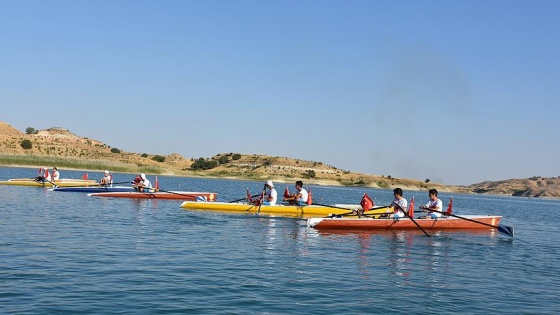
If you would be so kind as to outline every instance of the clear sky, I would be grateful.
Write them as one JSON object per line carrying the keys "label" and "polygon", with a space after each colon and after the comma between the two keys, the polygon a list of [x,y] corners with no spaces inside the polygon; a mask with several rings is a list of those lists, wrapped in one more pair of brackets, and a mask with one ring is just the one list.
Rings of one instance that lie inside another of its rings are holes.
{"label": "clear sky", "polygon": [[219,153],[263,154],[318,161],[346,170],[401,178],[428,179],[446,184],[471,184],[483,181],[536,176],[560,176],[560,50],[560,1],[447,1],[301,0],[115,1],[23,1],[0,0],[0,119],[19,129],[61,127],[123,150],[162,155],[178,153],[188,158],[209,157]]}

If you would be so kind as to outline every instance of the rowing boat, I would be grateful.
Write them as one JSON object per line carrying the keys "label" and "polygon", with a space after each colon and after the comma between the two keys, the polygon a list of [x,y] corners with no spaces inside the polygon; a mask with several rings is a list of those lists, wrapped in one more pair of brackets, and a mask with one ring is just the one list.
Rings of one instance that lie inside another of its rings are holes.
{"label": "rowing boat", "polygon": [[94,180],[88,181],[80,180],[64,179],[66,180],[52,181],[51,182],[47,181],[21,180],[16,180],[0,181],[0,185],[22,186],[45,187],[50,187],[54,186],[65,187],[74,186],[72,187],[85,186],[97,186],[97,182]]}
{"label": "rowing boat", "polygon": [[[59,179],[58,178],[57,182],[63,182],[67,181],[78,182],[90,183],[88,182],[96,182],[95,180],[83,179],[82,179],[63,178]],[[12,178],[14,179],[9,179],[7,180],[11,182],[14,181],[27,181],[25,182],[33,181],[33,182],[37,181],[37,178]]]}
{"label": "rowing boat", "polygon": [[203,192],[175,191],[140,192],[134,191],[132,192],[111,192],[89,193],[88,196],[101,197],[123,198],[146,199],[164,199],[185,200],[189,200],[193,201],[197,200],[202,201],[214,201],[217,196],[217,193]]}
{"label": "rowing boat", "polygon": [[[346,217],[317,218],[309,218],[306,226],[318,229],[367,230],[419,230],[418,226],[409,218],[403,218],[396,220],[389,218],[377,218],[373,219],[370,217]],[[465,215],[460,218],[454,217],[443,217],[435,219],[427,218],[419,218],[414,220],[423,230],[457,230],[482,229],[491,230],[495,228],[487,226],[490,225],[497,227],[501,219],[501,216]]]}
{"label": "rowing boat", "polygon": [[[205,210],[223,212],[238,212],[255,214],[255,213],[271,215],[298,217],[325,216],[333,214],[339,215],[342,214],[347,214],[353,210],[349,208],[348,209],[335,206],[321,205],[307,205],[303,206],[291,205],[261,205],[259,210],[259,206],[245,202],[237,203],[215,202],[197,202],[185,201],[179,206],[185,209],[200,210]],[[385,207],[383,208],[367,211],[364,213],[370,215],[376,214],[391,213],[394,211],[390,208]]]}
{"label": "rowing boat", "polygon": [[131,186],[84,186],[82,187],[56,187],[50,190],[60,192],[75,192],[90,193],[113,192],[131,192],[135,189]]}

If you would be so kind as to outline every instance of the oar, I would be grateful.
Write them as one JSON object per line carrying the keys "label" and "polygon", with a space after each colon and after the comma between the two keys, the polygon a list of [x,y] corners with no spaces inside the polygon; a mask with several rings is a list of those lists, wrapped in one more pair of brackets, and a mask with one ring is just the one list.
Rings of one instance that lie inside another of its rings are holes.
{"label": "oar", "polygon": [[41,180],[44,188],[45,182],[51,183],[54,187],[55,185],[55,188],[60,186],[58,186],[58,185],[51,181],[44,178],[42,179]]}
{"label": "oar", "polygon": [[[373,210],[381,209],[386,208],[390,208],[390,205],[386,205],[388,206],[383,206],[373,207],[368,210],[363,211],[365,212]],[[387,212],[383,213],[370,213],[372,214],[364,213],[361,215],[365,216],[372,216],[384,214],[389,213]]]}
{"label": "oar", "polygon": [[410,218],[411,221],[427,236],[430,237],[430,236],[414,219],[406,212],[408,211],[403,210],[401,206],[399,204],[395,203],[396,206],[404,213],[406,217]]}
{"label": "oar", "polygon": [[[118,182],[116,183],[107,184],[93,183],[85,183],[81,185],[69,186],[64,186],[61,188],[77,188],[84,187],[99,186],[105,188],[112,186],[110,185],[126,184],[131,182]],[[62,187],[55,184],[53,184],[60,188]]]}
{"label": "oar", "polygon": [[[316,203],[312,203],[312,205],[315,205],[327,207],[336,209],[347,210],[351,210],[351,211],[346,213],[338,214],[336,215],[345,215],[354,214],[355,212],[353,211],[354,209],[347,208],[330,205]],[[375,210],[388,207],[389,206],[380,206],[376,207],[373,207],[365,211]]]}
{"label": "oar", "polygon": [[266,193],[266,184],[264,184],[263,189],[261,195],[262,197],[260,201],[259,206],[257,213],[258,216],[260,213],[261,207],[264,201],[263,201],[265,193]]}
{"label": "oar", "polygon": [[511,237],[514,237],[514,229],[513,227],[499,224],[497,226],[482,222],[468,218],[452,214],[424,207],[420,208],[423,209],[433,212],[437,212],[445,215],[454,217],[476,223],[495,228],[497,228],[499,232],[500,232]]}
{"label": "oar", "polygon": [[[139,190],[139,193],[154,194],[152,193],[157,192],[159,191],[174,194],[184,196],[191,196],[196,198],[199,195],[189,194],[182,193],[170,191],[159,189],[158,189],[153,192],[149,192],[144,191],[140,192]],[[155,188],[150,188],[153,189]]]}
{"label": "oar", "polygon": [[[246,198],[248,197],[243,197],[245,198],[242,198],[227,202],[230,203],[238,202],[240,201],[248,199]],[[259,194],[255,194],[257,195],[252,195],[251,198],[253,198],[261,195]]]}
{"label": "oar", "polygon": [[125,184],[129,184],[132,182],[128,181],[126,182],[118,182],[114,183],[116,182],[105,184],[97,184],[100,186],[107,186],[114,185]]}

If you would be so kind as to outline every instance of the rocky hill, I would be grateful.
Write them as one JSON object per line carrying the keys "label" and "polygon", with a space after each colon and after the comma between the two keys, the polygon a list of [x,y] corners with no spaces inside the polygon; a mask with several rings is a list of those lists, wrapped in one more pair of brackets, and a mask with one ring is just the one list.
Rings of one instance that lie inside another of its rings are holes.
{"label": "rocky hill", "polygon": [[[38,166],[47,165],[71,168],[101,170],[109,168],[115,171],[126,172],[139,172],[185,176],[200,176],[258,180],[271,179],[278,182],[292,182],[299,178],[309,184],[359,186],[378,188],[389,188],[400,187],[407,190],[424,190],[435,187],[438,191],[522,196],[527,197],[560,197],[560,178],[546,178],[536,177],[528,179],[514,179],[496,182],[484,182],[466,187],[456,186],[448,186],[437,183],[397,178],[382,175],[362,174],[343,170],[320,162],[273,156],[233,153],[221,153],[209,158],[186,158],[176,153],[164,156],[145,153],[126,152],[110,146],[100,141],[78,136],[68,130],[58,127],[41,130],[28,130],[24,133],[6,123],[0,122],[0,165],[19,165]],[[29,143],[23,145],[24,140]]]}
{"label": "rocky hill", "polygon": [[543,177],[536,176],[526,179],[513,179],[491,182],[493,181],[488,181],[468,186],[468,190],[469,190],[475,193],[486,194],[506,195],[526,197],[539,197],[560,198],[560,177],[545,178]]}
{"label": "rocky hill", "polygon": [[[165,157],[165,165],[153,159],[155,155],[133,153],[119,150],[108,145],[100,141],[78,136],[68,130],[58,127],[54,127],[43,130],[37,130],[30,134],[21,132],[10,125],[6,123],[0,122],[0,154],[17,155],[35,156],[39,157],[44,156],[64,158],[70,158],[101,162],[106,161],[116,162],[124,165],[147,166],[161,167],[164,169],[169,168],[169,170],[186,168],[190,166],[192,162],[185,159],[179,154],[171,154]],[[21,145],[23,140],[28,140],[32,147],[26,149]]]}

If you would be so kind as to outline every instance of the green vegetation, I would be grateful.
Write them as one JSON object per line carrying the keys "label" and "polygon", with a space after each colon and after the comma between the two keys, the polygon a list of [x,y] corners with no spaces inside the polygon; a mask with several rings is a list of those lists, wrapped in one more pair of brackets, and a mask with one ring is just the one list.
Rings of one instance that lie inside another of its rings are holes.
{"label": "green vegetation", "polygon": [[227,156],[221,156],[218,161],[219,161],[219,164],[226,164],[229,160]]}
{"label": "green vegetation", "polygon": [[164,156],[156,155],[152,158],[152,160],[163,163],[164,161],[165,163],[166,158]]}
{"label": "green vegetation", "polygon": [[30,134],[28,135],[35,134],[36,134],[40,131],[38,130],[37,130],[32,127],[27,127],[26,130],[26,134]]}
{"label": "green vegetation", "polygon": [[118,162],[114,162],[103,160],[81,159],[50,156],[24,155],[0,155],[0,165],[19,165],[30,166],[51,165],[56,166],[61,169],[96,170],[102,171],[103,170],[108,169],[114,172],[131,173],[139,173],[160,174],[164,173],[164,169],[158,167],[148,166],[139,166]]}
{"label": "green vegetation", "polygon": [[310,169],[311,170],[308,170],[302,175],[306,176],[306,177],[311,179],[316,177],[316,175],[315,171]]}
{"label": "green vegetation", "polygon": [[32,149],[32,142],[30,140],[26,139],[25,139],[21,141],[20,145],[23,149],[27,150]]}
{"label": "green vegetation", "polygon": [[200,157],[202,158],[197,159],[191,166],[190,169],[193,170],[206,170],[214,168],[218,166],[218,162],[214,160],[205,160],[207,159]]}
{"label": "green vegetation", "polygon": [[111,148],[110,152],[111,151],[113,153],[122,153],[120,152],[122,151],[117,148]]}
{"label": "green vegetation", "polygon": [[390,188],[390,186],[388,182],[384,181],[380,181],[382,180],[376,182],[377,186],[381,188],[386,188],[386,189]]}
{"label": "green vegetation", "polygon": [[141,157],[146,158],[148,157],[148,154],[147,153],[143,153],[141,156]]}
{"label": "green vegetation", "polygon": [[234,154],[233,154],[232,158],[233,160],[237,160],[241,159],[241,154],[236,154],[238,153]]}

